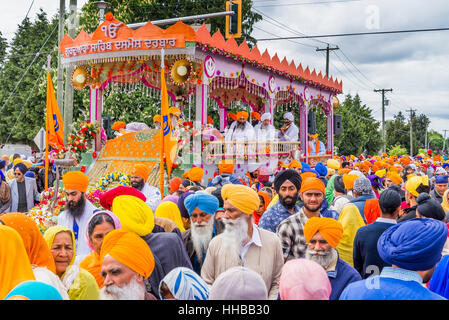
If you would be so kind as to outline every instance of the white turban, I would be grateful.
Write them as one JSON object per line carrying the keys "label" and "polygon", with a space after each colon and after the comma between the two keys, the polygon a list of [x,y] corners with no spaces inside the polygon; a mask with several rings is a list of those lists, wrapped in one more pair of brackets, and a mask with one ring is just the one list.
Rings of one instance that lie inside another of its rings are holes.
{"label": "white turban", "polygon": [[264,113],[261,117],[261,121],[263,122],[265,120],[271,120],[271,114],[269,113]]}
{"label": "white turban", "polygon": [[284,114],[283,118],[288,120],[290,121],[294,121],[294,117],[292,113],[290,112],[286,112],[288,113]]}

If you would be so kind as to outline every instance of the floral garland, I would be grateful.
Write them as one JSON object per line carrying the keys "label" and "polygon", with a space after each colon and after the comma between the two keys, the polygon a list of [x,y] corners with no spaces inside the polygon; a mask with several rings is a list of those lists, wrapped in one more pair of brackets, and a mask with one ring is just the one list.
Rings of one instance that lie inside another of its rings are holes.
{"label": "floral garland", "polygon": [[65,206],[66,202],[65,194],[58,190],[58,194],[56,200],[56,204],[52,212],[49,210],[54,192],[54,188],[49,188],[48,190],[41,193],[40,199],[40,203],[36,206],[31,209],[30,210],[28,215],[35,221],[39,228],[42,234],[50,227],[57,224],[57,217],[64,206]]}
{"label": "floral garland", "polygon": [[105,190],[91,189],[89,189],[86,193],[86,198],[95,206],[99,208],[103,208],[102,207],[100,203],[100,198],[105,192]]}
{"label": "floral garland", "polygon": [[88,151],[92,148],[93,141],[101,132],[101,128],[98,122],[91,122],[88,120],[84,120],[86,121],[75,122],[73,127],[74,131],[68,138],[68,146],[57,150],[55,150],[55,158],[60,159],[65,158],[67,152],[71,151],[71,157],[80,162],[82,154]]}
{"label": "floral garland", "polygon": [[125,186],[129,186],[130,184],[130,176],[124,172],[122,171],[116,171],[105,174],[102,178],[101,177],[96,187],[96,190],[106,190],[109,184],[115,181],[118,181],[119,185]]}

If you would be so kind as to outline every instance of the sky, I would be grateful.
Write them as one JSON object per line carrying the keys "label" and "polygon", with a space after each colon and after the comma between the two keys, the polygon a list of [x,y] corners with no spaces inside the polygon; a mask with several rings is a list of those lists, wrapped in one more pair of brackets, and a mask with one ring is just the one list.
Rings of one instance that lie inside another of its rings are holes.
{"label": "sky", "polygon": [[[393,119],[393,115],[401,111],[408,117],[408,109],[415,109],[418,114],[424,114],[431,120],[430,128],[443,134],[443,130],[448,129],[449,112],[449,36],[449,31],[429,32],[307,39],[268,41],[258,41],[258,47],[262,53],[266,48],[271,55],[278,54],[281,61],[285,55],[289,62],[293,59],[295,63],[325,73],[325,52],[317,52],[316,48],[325,48],[329,42],[331,47],[339,46],[339,50],[330,52],[330,75],[343,81],[343,94],[338,96],[341,102],[346,94],[359,94],[363,103],[372,109],[375,119],[381,121],[382,97],[374,89],[394,89],[385,94],[390,103],[385,109],[385,120]],[[304,35],[323,35],[349,33],[438,28],[449,27],[449,1],[443,0],[253,0],[253,10],[262,14],[264,19],[256,24],[252,36],[258,39]],[[0,14],[0,30],[6,38],[11,39],[19,24],[25,17],[32,2],[29,17],[34,18],[40,7],[51,16],[58,12],[59,0],[14,0],[15,6],[2,7]],[[78,0],[78,7],[81,8],[88,0]]]}

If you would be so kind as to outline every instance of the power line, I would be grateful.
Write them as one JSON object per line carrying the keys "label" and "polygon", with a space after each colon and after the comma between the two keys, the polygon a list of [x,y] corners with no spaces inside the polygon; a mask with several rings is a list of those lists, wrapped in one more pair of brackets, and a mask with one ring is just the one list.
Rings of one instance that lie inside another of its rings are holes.
{"label": "power line", "polygon": [[[315,46],[307,44],[292,40],[287,40],[290,42],[304,46],[313,48],[317,48]],[[261,31],[271,35],[275,35],[275,34],[260,28],[256,26],[254,26],[252,27]]]}
{"label": "power line", "polygon": [[304,39],[318,38],[337,37],[353,36],[372,35],[391,34],[410,33],[425,32],[448,31],[449,27],[442,28],[434,28],[422,29],[400,30],[387,31],[367,32],[360,32],[350,33],[334,34],[316,35],[308,36],[286,37],[271,38],[259,39],[255,39],[258,41],[266,41],[281,40]]}
{"label": "power line", "polygon": [[258,7],[272,7],[291,6],[312,5],[329,4],[345,3],[350,2],[359,2],[362,0],[335,0],[333,1],[318,1],[310,2],[294,3],[270,5],[255,5]]}

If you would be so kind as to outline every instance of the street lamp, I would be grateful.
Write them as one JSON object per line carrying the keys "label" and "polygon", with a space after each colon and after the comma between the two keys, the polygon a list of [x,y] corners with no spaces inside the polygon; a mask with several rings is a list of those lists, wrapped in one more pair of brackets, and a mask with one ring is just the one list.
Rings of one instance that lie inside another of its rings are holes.
{"label": "street lamp", "polygon": [[100,24],[104,22],[105,10],[107,8],[111,6],[111,3],[104,1],[97,1],[93,4],[96,5],[100,11]]}

